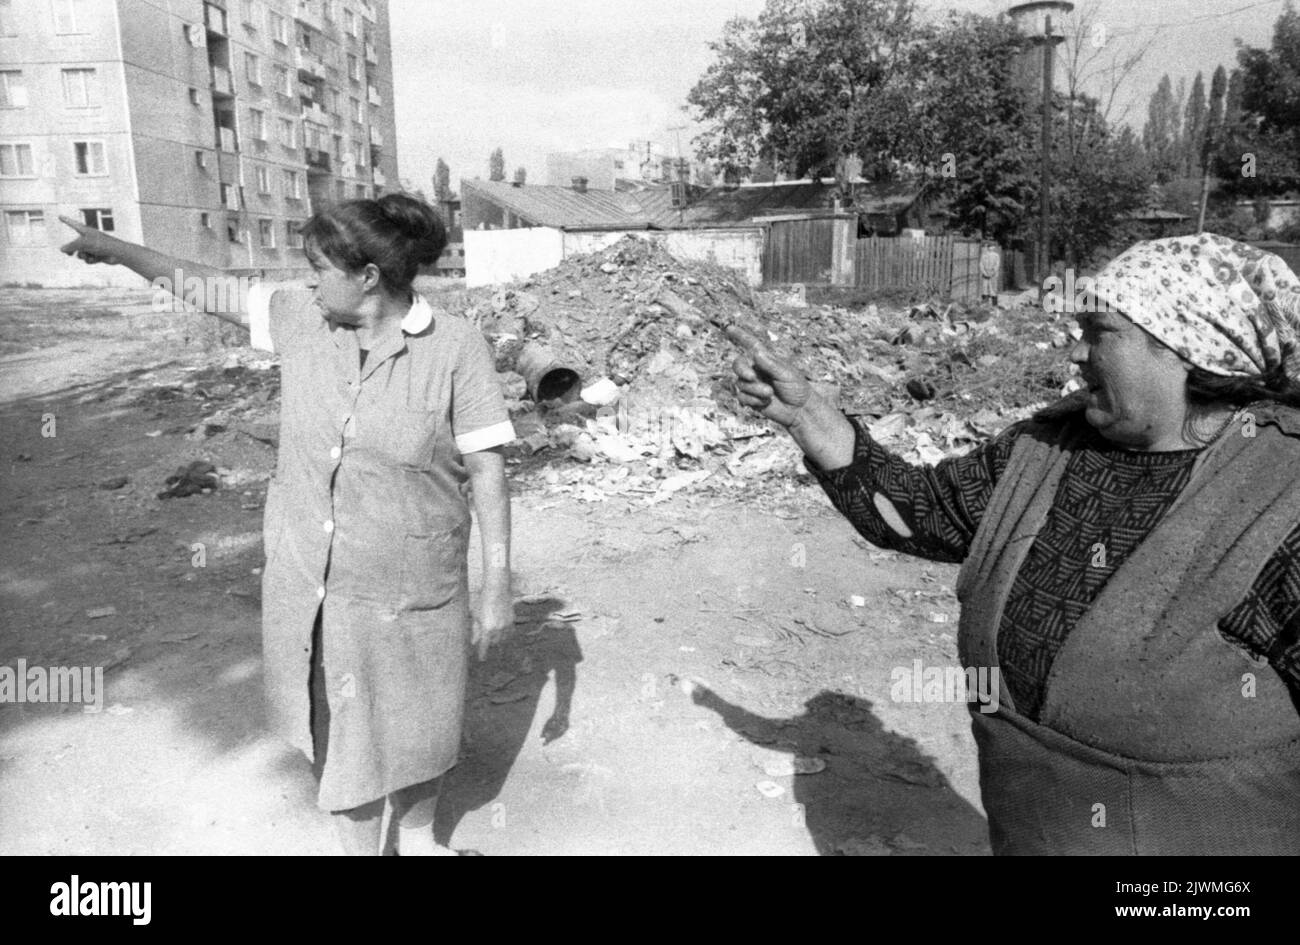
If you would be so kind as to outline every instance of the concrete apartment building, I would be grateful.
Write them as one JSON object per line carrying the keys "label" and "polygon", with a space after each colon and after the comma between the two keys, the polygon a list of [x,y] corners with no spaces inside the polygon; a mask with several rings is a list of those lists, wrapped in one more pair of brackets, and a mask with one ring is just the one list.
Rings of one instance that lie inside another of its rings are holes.
{"label": "concrete apartment building", "polygon": [[232,270],[285,274],[306,266],[295,227],[328,202],[374,195],[397,183],[388,0],[0,0],[0,283],[139,285],[140,279],[120,267],[89,267],[56,251],[73,234],[56,219],[63,214],[182,257]]}

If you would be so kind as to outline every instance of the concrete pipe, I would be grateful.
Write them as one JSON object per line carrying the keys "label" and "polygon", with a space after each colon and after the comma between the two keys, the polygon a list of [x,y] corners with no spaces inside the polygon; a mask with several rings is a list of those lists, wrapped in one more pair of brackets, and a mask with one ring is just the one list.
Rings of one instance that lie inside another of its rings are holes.
{"label": "concrete pipe", "polygon": [[549,400],[571,401],[578,396],[580,389],[580,376],[578,371],[562,363],[554,351],[543,345],[528,342],[520,352],[515,369],[526,381],[528,391],[533,400],[538,403]]}

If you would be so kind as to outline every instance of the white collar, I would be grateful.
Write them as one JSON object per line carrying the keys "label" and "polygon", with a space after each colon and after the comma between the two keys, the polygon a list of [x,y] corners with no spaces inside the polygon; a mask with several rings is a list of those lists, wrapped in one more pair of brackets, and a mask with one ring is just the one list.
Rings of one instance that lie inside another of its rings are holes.
{"label": "white collar", "polygon": [[401,329],[405,334],[412,335],[418,334],[426,330],[433,321],[433,310],[427,301],[419,294],[413,292],[413,303],[401,322]]}

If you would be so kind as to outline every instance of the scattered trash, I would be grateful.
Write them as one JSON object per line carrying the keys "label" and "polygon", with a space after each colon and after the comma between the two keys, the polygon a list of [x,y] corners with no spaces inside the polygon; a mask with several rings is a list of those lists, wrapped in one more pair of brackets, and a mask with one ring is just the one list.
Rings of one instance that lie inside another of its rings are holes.
{"label": "scattered trash", "polygon": [[219,480],[216,467],[212,463],[203,461],[193,461],[186,467],[178,467],[175,473],[167,478],[163,484],[167,487],[157,494],[157,498],[164,499],[182,497],[198,494],[208,494],[218,488]]}
{"label": "scattered trash", "polygon": [[116,608],[112,605],[86,610],[86,616],[91,619],[96,619],[116,615],[117,613]]}

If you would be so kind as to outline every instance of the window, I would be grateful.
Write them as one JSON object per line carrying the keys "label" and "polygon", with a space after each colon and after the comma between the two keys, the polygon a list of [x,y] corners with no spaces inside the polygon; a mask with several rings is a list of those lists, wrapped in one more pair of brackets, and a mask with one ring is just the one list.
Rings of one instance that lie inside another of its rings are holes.
{"label": "window", "polygon": [[233,184],[225,183],[221,183],[220,188],[221,202],[226,209],[233,210],[240,210],[239,194],[238,191]]}
{"label": "window", "polygon": [[260,61],[259,57],[253,53],[245,52],[245,65],[246,79],[249,84],[257,86],[261,86],[262,82],[261,76]]}
{"label": "window", "polygon": [[288,69],[283,66],[275,66],[275,88],[278,93],[285,96],[292,97],[292,90],[290,82],[290,75]]}
{"label": "window", "polygon": [[352,107],[352,119],[357,122],[364,122],[365,116],[364,103],[359,99],[354,97],[350,99]]}
{"label": "window", "polygon": [[262,194],[271,194],[271,180],[269,168],[259,165],[256,169],[256,176],[258,192]]}
{"label": "window", "polygon": [[335,163],[342,163],[343,158],[342,141],[343,141],[342,137],[338,135],[333,135],[333,155]]}
{"label": "window", "polygon": [[209,212],[200,212],[200,226],[205,229],[211,229],[211,220]]}
{"label": "window", "polygon": [[87,0],[52,0],[53,8],[55,34],[70,34],[88,32],[85,28],[88,9]]}
{"label": "window", "polygon": [[81,210],[82,217],[85,225],[93,227],[105,232],[112,232],[114,228],[114,222],[111,208],[91,208]]}
{"label": "window", "polygon": [[343,18],[344,28],[347,34],[355,37],[357,33],[356,15],[349,8],[344,8],[343,13]]}
{"label": "window", "polygon": [[311,122],[304,122],[304,134],[306,146],[311,149],[320,151],[324,149],[325,137],[325,129],[321,126],[315,124]]}
{"label": "window", "polygon": [[354,152],[356,156],[356,164],[361,167],[365,167],[367,160],[366,154],[368,149],[360,142],[355,140],[352,142]]}
{"label": "window", "polygon": [[91,68],[62,69],[62,83],[64,104],[69,107],[81,108],[98,106],[100,103],[95,69]]}
{"label": "window", "polygon": [[347,60],[347,70],[348,78],[354,82],[359,81],[360,77],[358,58],[354,55],[349,53],[346,58]]}
{"label": "window", "polygon": [[200,105],[200,96],[198,88],[189,88],[189,99],[193,105]]}
{"label": "window", "polygon": [[5,70],[0,72],[0,108],[19,108],[26,107],[28,103],[27,90],[23,80],[23,74],[21,70]]}
{"label": "window", "polygon": [[291,119],[279,118],[279,137],[281,144],[292,149],[296,147],[296,136],[294,123]]}
{"label": "window", "polygon": [[252,137],[256,140],[262,141],[266,141],[266,123],[265,114],[262,110],[256,109],[250,109],[249,113],[251,130]]}
{"label": "window", "polygon": [[229,242],[235,243],[239,243],[239,233],[237,228],[237,224],[233,221],[227,221],[227,237]]}
{"label": "window", "polygon": [[9,210],[4,213],[9,243],[17,245],[43,245],[46,241],[45,232],[44,213],[40,210]]}
{"label": "window", "polygon": [[339,201],[346,199],[346,186],[345,182],[340,180],[336,182],[336,196]]}
{"label": "window", "polygon": [[258,0],[242,0],[242,21],[245,26],[255,29],[259,28],[261,20],[261,12]]}
{"label": "window", "polygon": [[357,184],[355,187],[355,193],[356,199],[366,199],[367,194],[365,185]]}
{"label": "window", "polygon": [[12,5],[11,0],[0,0],[0,36],[13,36],[17,35],[16,28],[16,19],[12,11]]}
{"label": "window", "polygon": [[73,143],[74,148],[75,174],[82,176],[102,176],[107,174],[104,143],[96,141],[80,141]]}
{"label": "window", "polygon": [[271,249],[275,248],[274,224],[272,220],[268,219],[259,219],[258,224],[260,248]]}
{"label": "window", "polygon": [[206,168],[207,164],[206,152],[202,150],[195,150],[195,156],[196,166],[200,168]]}
{"label": "window", "polygon": [[286,247],[297,249],[303,249],[304,242],[301,230],[304,221],[291,221],[286,221]]}
{"label": "window", "polygon": [[300,199],[300,176],[297,171],[283,170],[282,174],[283,188],[285,199]]}
{"label": "window", "polygon": [[0,177],[34,177],[34,167],[32,147],[31,143],[13,143],[11,144],[0,144]]}
{"label": "window", "polygon": [[288,45],[289,39],[288,22],[286,17],[276,12],[272,11],[269,13],[270,29],[274,42],[284,45]]}

